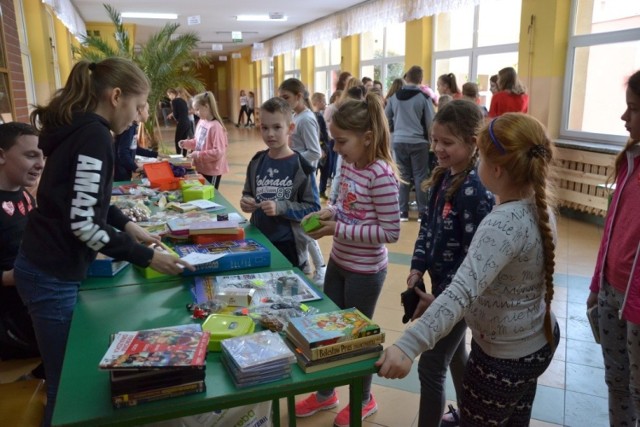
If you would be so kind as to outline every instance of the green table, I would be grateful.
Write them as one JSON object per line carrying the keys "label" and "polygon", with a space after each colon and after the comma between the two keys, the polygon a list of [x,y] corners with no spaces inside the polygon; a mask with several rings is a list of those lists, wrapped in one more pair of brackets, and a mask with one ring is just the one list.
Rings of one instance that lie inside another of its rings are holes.
{"label": "green table", "polygon": [[[350,385],[351,426],[360,426],[360,406],[363,383],[362,377],[375,372],[372,360],[359,362],[306,375],[297,365],[293,366],[291,378],[248,388],[236,388],[226,370],[221,364],[217,353],[210,353],[207,359],[206,392],[193,395],[173,398],[129,408],[115,409],[111,406],[108,373],[98,369],[98,363],[108,346],[109,334],[123,330],[135,330],[189,323],[193,322],[184,306],[192,299],[185,284],[173,281],[156,283],[152,286],[134,285],[81,291],[73,316],[53,421],[55,426],[80,425],[92,426],[105,425],[134,425],[200,413],[269,400],[288,398],[290,424],[295,425],[293,401],[295,395],[346,384]],[[323,311],[331,311],[337,307],[327,298],[309,304]],[[276,426],[279,422],[278,406],[274,405]]]}
{"label": "green table", "polygon": [[[169,276],[152,279],[147,279],[140,273],[130,265],[129,265],[113,277],[90,277],[83,281],[80,287],[81,291],[92,289],[97,289],[111,287],[126,286],[145,283],[156,283],[170,281],[180,282],[184,277],[179,276]],[[221,273],[222,274],[241,274],[247,272],[260,272],[291,269],[293,267],[289,260],[271,243],[267,237],[254,226],[250,224],[244,225],[245,239],[253,239],[271,251],[271,265],[266,267],[242,270],[237,270]],[[226,207],[226,211],[219,211],[216,213],[226,213],[237,212],[229,202],[218,192],[215,197],[214,201]]]}

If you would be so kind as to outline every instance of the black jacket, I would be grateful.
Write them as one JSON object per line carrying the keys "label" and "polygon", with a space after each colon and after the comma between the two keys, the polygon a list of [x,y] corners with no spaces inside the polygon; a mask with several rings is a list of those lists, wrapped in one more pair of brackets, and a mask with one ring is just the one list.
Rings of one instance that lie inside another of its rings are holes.
{"label": "black jacket", "polygon": [[43,129],[39,141],[39,146],[44,152],[46,162],[37,193],[38,206],[31,211],[23,237],[21,250],[28,260],[41,270],[62,280],[72,281],[84,279],[90,263],[98,251],[117,259],[124,259],[141,266],[148,266],[153,256],[153,250],[135,242],[129,235],[120,232],[129,220],[118,208],[110,205],[114,162],[113,140],[107,122],[101,117],[92,113],[79,113],[74,115],[72,124],[54,129]]}

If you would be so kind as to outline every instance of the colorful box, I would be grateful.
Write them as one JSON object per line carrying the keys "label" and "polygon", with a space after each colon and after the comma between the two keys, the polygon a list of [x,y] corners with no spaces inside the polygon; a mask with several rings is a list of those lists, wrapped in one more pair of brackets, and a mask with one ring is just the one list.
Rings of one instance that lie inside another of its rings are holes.
{"label": "colorful box", "polygon": [[221,341],[225,339],[249,334],[254,332],[255,324],[253,320],[247,316],[240,316],[220,314],[211,314],[202,325],[202,329],[210,333],[210,338],[208,348],[211,351],[221,352]]}
{"label": "colorful box", "polygon": [[98,254],[97,258],[90,264],[87,274],[90,277],[113,277],[125,268],[130,264],[128,261],[122,260],[117,261],[112,258],[102,254]]}
{"label": "colorful box", "polygon": [[210,185],[194,185],[189,187],[182,190],[183,200],[185,202],[202,199],[206,200],[210,200],[214,199],[214,186]]}
{"label": "colorful box", "polygon": [[[134,268],[147,279],[152,279],[169,276],[167,274],[159,272],[155,270],[149,266],[145,267],[134,265]],[[175,256],[178,257],[176,253],[167,246],[163,246],[162,249],[154,249],[159,250],[171,253]]]}
{"label": "colorful box", "polygon": [[312,232],[322,227],[318,215],[313,215],[301,221],[301,225],[303,229],[306,233]]}
{"label": "colorful box", "polygon": [[167,191],[179,189],[179,179],[175,177],[169,163],[167,162],[158,162],[154,163],[150,163],[142,165],[152,188],[157,188],[162,191]]}
{"label": "colorful box", "polygon": [[209,254],[225,254],[214,261],[198,265],[195,272],[185,270],[182,275],[198,275],[250,268],[267,267],[271,266],[271,254],[268,249],[252,239],[245,239],[243,240],[230,240],[201,245],[199,244],[175,245],[173,249],[181,258],[193,252]]}

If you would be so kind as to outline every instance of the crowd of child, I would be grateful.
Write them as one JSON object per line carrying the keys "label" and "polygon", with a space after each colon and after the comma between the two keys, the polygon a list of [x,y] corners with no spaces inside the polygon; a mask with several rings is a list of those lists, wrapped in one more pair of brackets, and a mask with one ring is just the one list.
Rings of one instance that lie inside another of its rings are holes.
{"label": "crowd of child", "polygon": [[[377,360],[378,375],[389,379],[406,377],[416,357],[421,388],[418,426],[529,425],[538,378],[549,366],[560,338],[559,326],[551,309],[556,238],[552,168],[556,151],[541,122],[527,114],[528,98],[512,67],[501,69],[495,80],[495,90],[488,110],[479,106],[478,85],[468,81],[459,90],[454,73],[438,77],[439,100],[422,81],[422,68],[412,67],[384,98],[381,83],[365,77],[360,80],[343,71],[329,106],[323,93],[310,94],[302,81],[292,78],[283,81],[276,96],[259,105],[259,130],[267,149],[257,152],[248,163],[240,207],[292,264],[307,272],[339,308],[355,307],[372,318],[387,275],[387,244],[397,242],[405,215],[403,190],[417,174],[407,174],[401,155],[417,142],[438,161],[414,182],[416,194],[421,193],[418,232],[406,283],[419,299],[410,327]],[[0,248],[0,321],[11,336],[0,335],[0,359],[41,355],[48,388],[44,425],[51,423],[69,328],[80,285],[97,251],[172,275],[193,267],[182,260],[149,248],[159,241],[109,203],[113,179],[129,179],[138,169],[135,154],[158,155],[144,150],[137,135],[148,115],[149,80],[136,65],[126,59],[112,58],[97,62],[79,61],[72,70],[67,84],[45,105],[34,108],[31,125],[16,123],[0,124],[0,229],[3,238]],[[639,331],[640,225],[632,215],[639,206],[640,158],[640,75],[639,71],[629,78],[623,119],[631,137],[615,163],[615,185],[587,305],[598,307],[611,425],[633,425],[640,414]],[[197,171],[218,189],[222,175],[227,173],[227,132],[212,92],[202,92],[187,102],[177,89],[168,89],[176,125],[175,150],[192,158]],[[296,417],[306,417],[340,404],[335,389],[317,391],[296,403]],[[252,126],[255,96],[241,92],[237,125]],[[362,420],[379,409],[371,391],[372,375],[363,379]],[[444,378],[450,366],[458,405],[445,414]],[[333,238],[329,259],[326,263],[317,241],[326,236]],[[349,426],[350,412],[348,405],[338,412],[333,425]],[[321,227],[305,234],[300,223],[316,215]],[[190,135],[189,111],[200,117],[194,133]],[[471,352],[467,354],[464,337],[468,326],[472,334]],[[320,191],[316,183],[316,171],[320,171]],[[28,191],[37,186],[36,198]]]}

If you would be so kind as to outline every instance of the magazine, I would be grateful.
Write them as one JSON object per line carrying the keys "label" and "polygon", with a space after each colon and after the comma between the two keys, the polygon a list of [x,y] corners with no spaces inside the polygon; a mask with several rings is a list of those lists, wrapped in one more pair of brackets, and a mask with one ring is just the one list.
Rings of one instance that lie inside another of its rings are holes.
{"label": "magazine", "polygon": [[134,331],[124,331],[116,333],[111,344],[99,364],[100,369],[130,369],[153,368],[196,368],[203,369],[206,363],[205,359],[209,340],[209,332],[202,331],[201,324],[191,324],[171,327]]}

